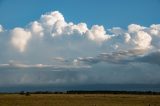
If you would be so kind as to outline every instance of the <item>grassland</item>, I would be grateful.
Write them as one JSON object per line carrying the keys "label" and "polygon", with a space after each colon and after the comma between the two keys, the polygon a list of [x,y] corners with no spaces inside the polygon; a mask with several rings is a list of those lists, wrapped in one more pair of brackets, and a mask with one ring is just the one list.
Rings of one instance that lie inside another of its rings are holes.
{"label": "grassland", "polygon": [[160,106],[160,95],[138,95],[120,94],[31,94],[30,96],[15,94],[0,94],[0,106]]}

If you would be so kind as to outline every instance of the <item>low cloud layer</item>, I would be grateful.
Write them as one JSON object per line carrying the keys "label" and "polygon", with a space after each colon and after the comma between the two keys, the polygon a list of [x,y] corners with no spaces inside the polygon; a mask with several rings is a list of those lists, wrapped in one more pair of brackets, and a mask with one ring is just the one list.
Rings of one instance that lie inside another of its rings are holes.
{"label": "low cloud layer", "polygon": [[[26,82],[30,83],[34,82],[35,83],[45,84],[45,83],[58,81],[59,84],[61,81],[66,84],[72,82],[72,77],[75,82],[73,83],[92,83],[159,83],[160,78],[157,75],[160,69],[160,24],[154,24],[148,27],[143,26],[135,24],[128,25],[128,28],[124,29],[118,27],[114,27],[109,29],[105,29],[102,25],[94,25],[90,28],[88,28],[86,23],[81,23],[75,24],[71,22],[66,22],[64,17],[59,11],[54,11],[41,15],[40,19],[29,23],[25,28],[17,27],[13,29],[5,29],[1,24],[0,27],[0,73],[6,77],[0,77],[0,85],[6,84],[12,84],[12,80],[16,80],[14,84],[18,83],[18,80],[20,80],[22,84]],[[48,70],[44,73],[51,73],[47,71],[59,70],[64,73],[64,79],[57,74],[52,76],[55,78],[51,78],[51,75],[46,74],[51,79],[45,78],[40,79],[40,83],[38,80],[39,72],[33,72],[36,71],[44,70],[42,71]],[[20,70],[29,70],[34,73],[35,77],[26,77],[25,74],[30,75],[25,71],[20,79],[16,77]],[[145,77],[149,79],[145,82]],[[136,76],[138,73],[139,77],[137,79]],[[123,78],[125,75],[130,77]],[[81,73],[86,70],[85,74]],[[114,76],[118,74],[118,77]],[[152,68],[148,66],[153,66]],[[12,79],[10,80],[6,78],[8,78]],[[76,75],[78,79],[76,79]],[[25,80],[22,78],[26,78]]]}

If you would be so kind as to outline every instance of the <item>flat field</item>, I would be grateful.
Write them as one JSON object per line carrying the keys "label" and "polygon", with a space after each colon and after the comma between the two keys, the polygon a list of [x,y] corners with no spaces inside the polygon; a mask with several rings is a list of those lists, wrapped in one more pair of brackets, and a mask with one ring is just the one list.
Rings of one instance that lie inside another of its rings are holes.
{"label": "flat field", "polygon": [[29,96],[17,94],[0,94],[0,106],[160,106],[160,95],[138,95],[120,94],[32,94]]}

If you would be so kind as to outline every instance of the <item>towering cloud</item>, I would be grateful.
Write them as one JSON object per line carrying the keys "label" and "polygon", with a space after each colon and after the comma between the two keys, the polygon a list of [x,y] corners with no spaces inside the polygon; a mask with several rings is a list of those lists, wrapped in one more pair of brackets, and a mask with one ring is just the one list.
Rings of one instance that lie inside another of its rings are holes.
{"label": "towering cloud", "polygon": [[31,31],[33,35],[37,35],[42,37],[44,35],[43,30],[43,28],[39,22],[36,21],[32,23],[31,27]]}
{"label": "towering cloud", "polygon": [[[28,44],[30,39],[34,38],[39,39],[35,37],[37,37],[46,39],[54,39],[53,43],[55,39],[59,40],[62,39],[60,40],[73,39],[68,42],[73,42],[72,40],[77,37],[83,41],[92,42],[92,41],[96,43],[97,43],[98,46],[100,44],[108,46],[104,48],[110,48],[112,45],[113,49],[115,49],[119,50],[134,49],[149,49],[152,47],[159,47],[159,41],[160,37],[159,36],[159,32],[160,30],[159,25],[152,25],[149,27],[144,27],[139,25],[133,24],[129,25],[128,27],[128,31],[125,30],[118,27],[113,28],[110,30],[105,30],[103,26],[95,25],[92,26],[91,29],[88,29],[86,24],[84,23],[75,24],[71,22],[66,22],[63,16],[60,12],[56,11],[42,15],[41,17],[38,21],[30,22],[29,27],[23,28],[14,28],[11,32],[11,41],[14,46],[21,52],[25,51],[26,47]],[[112,34],[111,35],[107,34],[107,32],[111,32]],[[2,31],[2,27],[1,25],[1,29]]]}
{"label": "towering cloud", "polygon": [[138,48],[142,49],[146,49],[150,47],[151,45],[151,40],[152,40],[151,36],[147,33],[143,31],[139,31],[139,33],[138,31],[134,37],[133,41],[137,47]]}
{"label": "towering cloud", "polygon": [[[99,71],[110,70],[114,71],[120,68],[122,70],[129,70],[134,71],[131,67],[135,67],[139,70],[148,70],[149,73],[151,73],[149,69],[152,69],[147,65],[155,65],[155,70],[160,70],[159,62],[160,58],[159,54],[160,44],[160,24],[154,24],[149,27],[146,27],[134,24],[129,25],[127,29],[123,29],[119,27],[115,27],[110,29],[106,29],[101,25],[94,25],[90,28],[88,28],[86,23],[81,23],[75,24],[71,22],[66,22],[65,19],[61,13],[57,11],[53,11],[45,14],[41,16],[39,20],[34,21],[30,23],[24,28],[18,27],[8,30],[4,30],[0,24],[0,56],[1,60],[0,69],[7,70],[14,68],[14,69],[18,70],[22,69],[26,70],[26,68],[30,70],[39,70],[56,71],[54,70],[69,71],[77,70],[79,71],[94,70],[94,74],[87,71],[86,75],[79,73],[81,75],[77,75],[78,71],[76,74],[78,79],[74,78],[74,84],[77,80],[86,81],[90,81],[89,78],[93,78],[94,76],[99,75],[98,79],[97,77],[98,83],[102,76],[104,81],[106,80],[103,75],[98,74]],[[43,78],[44,82],[65,82],[66,79],[69,83],[72,80],[67,73],[64,79],[60,77],[56,79],[49,77],[49,79]],[[20,61],[15,64],[7,63],[11,60]],[[37,79],[31,78],[33,80],[38,80],[38,76]],[[156,80],[151,78],[149,82],[152,80]],[[123,66],[125,63],[125,67]],[[103,72],[107,74],[109,73]],[[28,81],[29,79],[27,75]],[[155,83],[159,83],[158,81]],[[148,69],[145,68],[148,67]]]}
{"label": "towering cloud", "polygon": [[26,48],[28,42],[31,37],[31,35],[30,31],[25,30],[22,28],[16,28],[12,30],[11,33],[12,38],[11,41],[14,46],[18,49],[19,49],[20,52],[24,52],[24,51]]}

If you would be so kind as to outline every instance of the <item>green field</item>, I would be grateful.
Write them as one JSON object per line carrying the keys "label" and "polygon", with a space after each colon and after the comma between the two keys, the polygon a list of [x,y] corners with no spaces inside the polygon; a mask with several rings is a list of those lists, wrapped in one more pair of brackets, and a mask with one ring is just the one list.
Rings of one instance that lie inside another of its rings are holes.
{"label": "green field", "polygon": [[30,96],[15,94],[0,94],[0,106],[150,106],[160,106],[160,95],[138,95],[120,94],[31,94]]}

